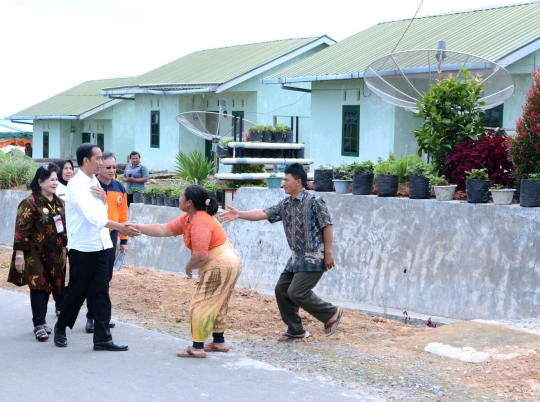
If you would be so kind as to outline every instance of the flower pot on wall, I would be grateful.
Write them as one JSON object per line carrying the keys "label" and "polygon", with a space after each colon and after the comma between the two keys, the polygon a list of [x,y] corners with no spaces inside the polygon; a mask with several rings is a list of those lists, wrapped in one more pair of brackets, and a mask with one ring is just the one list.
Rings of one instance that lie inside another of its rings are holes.
{"label": "flower pot on wall", "polygon": [[399,175],[383,175],[379,174],[377,178],[377,196],[382,197],[393,197],[397,196],[397,194],[399,183]]}
{"label": "flower pot on wall", "polygon": [[341,194],[348,194],[350,189],[351,184],[353,181],[349,179],[334,179],[333,182],[335,190],[336,193]]}
{"label": "flower pot on wall", "polygon": [[152,203],[152,198],[151,196],[147,194],[143,194],[143,200],[144,204],[149,205],[153,204]]}
{"label": "flower pot on wall", "polygon": [[424,176],[413,176],[415,175],[409,177],[409,199],[427,199],[431,198],[429,179]]}
{"label": "flower pot on wall", "polygon": [[525,207],[540,207],[540,180],[524,179],[521,180],[520,195],[520,206]]}
{"label": "flower pot on wall", "polygon": [[139,192],[134,192],[133,195],[133,203],[143,203],[143,194]]}
{"label": "flower pot on wall", "polygon": [[272,138],[273,142],[278,143],[283,143],[284,141],[284,140],[283,136],[281,132],[272,132]]}
{"label": "flower pot on wall", "polygon": [[285,136],[284,141],[286,143],[294,143],[293,134],[292,130],[289,130],[285,132]]}
{"label": "flower pot on wall", "polygon": [[332,192],[333,184],[333,169],[314,169],[314,191],[325,192]]}
{"label": "flower pot on wall", "polygon": [[156,201],[156,205],[160,206],[164,206],[164,198],[163,194],[159,194],[155,196]]}
{"label": "flower pot on wall", "polygon": [[262,133],[258,131],[251,131],[250,129],[250,136],[249,138],[251,142],[261,142],[262,140]]}
{"label": "flower pot on wall", "polygon": [[489,194],[490,184],[490,180],[484,180],[472,179],[466,178],[466,187],[467,203],[485,203],[489,202],[490,195]]}
{"label": "flower pot on wall", "polygon": [[268,177],[266,178],[267,186],[270,189],[274,189],[281,188],[282,180],[282,178],[280,177]]}
{"label": "flower pot on wall", "polygon": [[491,191],[491,195],[493,200],[493,203],[497,205],[510,205],[512,202],[515,190],[516,189],[493,189],[489,191]]}
{"label": "flower pot on wall", "polygon": [[353,188],[352,193],[355,195],[373,195],[373,188],[374,172],[366,172],[364,173],[355,173],[353,177]]}
{"label": "flower pot on wall", "polygon": [[435,192],[436,198],[439,201],[452,201],[457,185],[451,184],[453,185],[433,186]]}
{"label": "flower pot on wall", "polygon": [[262,134],[262,141],[265,142],[272,142],[272,132],[270,131],[263,131]]}

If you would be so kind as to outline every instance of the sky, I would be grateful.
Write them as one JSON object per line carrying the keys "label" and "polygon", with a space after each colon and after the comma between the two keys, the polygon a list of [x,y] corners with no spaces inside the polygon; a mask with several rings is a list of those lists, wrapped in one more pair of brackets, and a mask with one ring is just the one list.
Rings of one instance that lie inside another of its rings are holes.
{"label": "sky", "polygon": [[267,2],[248,0],[230,0],[226,2],[214,0],[76,0],[0,0],[2,15],[0,26],[1,49],[0,54],[0,119],[15,113],[88,80],[139,75],[198,50],[281,39],[327,35],[336,41],[340,41],[380,22],[412,18],[418,10],[417,17],[449,12],[524,2],[519,0],[378,0],[374,1],[360,0],[274,0]]}

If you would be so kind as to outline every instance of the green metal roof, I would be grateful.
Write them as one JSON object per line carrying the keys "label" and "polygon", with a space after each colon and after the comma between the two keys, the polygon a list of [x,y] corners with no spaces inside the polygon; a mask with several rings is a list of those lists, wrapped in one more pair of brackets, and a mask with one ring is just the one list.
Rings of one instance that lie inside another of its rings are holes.
{"label": "green metal roof", "polygon": [[205,50],[195,52],[139,76],[133,78],[119,85],[111,85],[103,88],[108,89],[148,87],[159,89],[190,89],[214,87],[239,77],[299,49],[308,44],[321,39],[321,37],[303,38],[280,40]]}
{"label": "green metal roof", "polygon": [[119,85],[130,78],[116,78],[114,79],[108,79],[87,81],[28,108],[18,112],[6,118],[16,120],[31,120],[43,118],[52,118],[61,116],[76,119],[82,114],[107,103],[112,100],[97,94],[105,86]]}
{"label": "green metal roof", "polygon": [[[277,83],[311,81],[331,79],[361,78],[366,67],[372,62],[392,52],[419,49],[436,49],[440,40],[446,40],[448,50],[469,53],[497,62],[528,45],[540,39],[540,2],[537,1],[485,9],[457,12],[419,18],[414,20],[405,34],[410,19],[380,23],[346,39],[264,79],[263,83]],[[405,35],[395,50],[394,48],[404,33]]]}

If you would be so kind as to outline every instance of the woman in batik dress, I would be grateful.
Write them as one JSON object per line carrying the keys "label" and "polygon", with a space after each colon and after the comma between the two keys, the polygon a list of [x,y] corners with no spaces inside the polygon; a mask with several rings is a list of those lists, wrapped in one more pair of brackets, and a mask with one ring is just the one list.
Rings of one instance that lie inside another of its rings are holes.
{"label": "woman in batik dress", "polygon": [[67,238],[65,230],[65,214],[63,201],[56,196],[58,166],[52,162],[37,169],[30,186],[32,194],[20,203],[17,211],[12,259],[8,276],[8,281],[18,286],[28,285],[30,289],[30,298],[35,336],[38,341],[47,341],[51,330],[46,321],[47,306],[50,294],[61,295],[64,278],[64,272]]}
{"label": "woman in batik dress", "polygon": [[[225,318],[230,297],[241,272],[241,259],[238,254],[229,243],[224,229],[214,216],[218,209],[218,204],[214,197],[210,196],[204,187],[197,185],[190,185],[185,190],[179,200],[179,208],[186,213],[167,224],[136,224],[135,227],[143,234],[151,236],[162,237],[183,235],[185,244],[191,251],[191,257],[185,268],[187,276],[191,278],[193,269],[198,269],[199,281],[191,303],[190,312],[191,329],[193,341],[193,345],[177,353],[179,357],[202,358],[206,357],[206,352],[229,352],[224,337],[224,332],[226,328]],[[203,344],[211,335],[214,337],[211,343]]]}

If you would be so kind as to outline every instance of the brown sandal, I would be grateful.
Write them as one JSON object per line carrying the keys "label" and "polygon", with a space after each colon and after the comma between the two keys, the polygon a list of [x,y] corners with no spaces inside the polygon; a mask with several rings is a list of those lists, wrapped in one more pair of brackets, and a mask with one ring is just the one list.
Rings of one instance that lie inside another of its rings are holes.
{"label": "brown sandal", "polygon": [[299,335],[292,335],[287,333],[283,333],[280,338],[278,338],[277,342],[286,342],[299,339],[306,339],[310,337],[312,335],[307,331],[304,332],[306,333]]}
{"label": "brown sandal", "polygon": [[187,347],[187,348],[183,350],[178,352],[177,355],[178,357],[191,358],[204,358],[206,357],[206,353],[198,354],[192,352],[191,347]]}
{"label": "brown sandal", "polygon": [[39,325],[41,326],[36,326],[33,331],[37,340],[41,342],[47,341],[49,338],[49,336],[46,331],[45,326],[46,325]]}
{"label": "brown sandal", "polygon": [[204,351],[207,352],[222,352],[226,353],[229,352],[229,347],[221,348],[216,347],[215,343],[212,342],[207,344],[204,347]]}
{"label": "brown sandal", "polygon": [[325,337],[331,336],[337,329],[343,314],[343,308],[339,308],[337,318],[333,321],[325,325],[325,331],[328,329],[331,329],[331,331],[327,333],[324,334]]}

